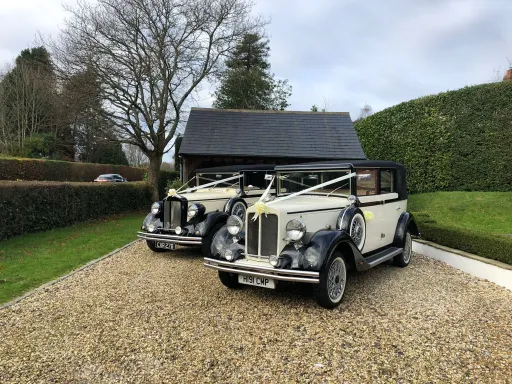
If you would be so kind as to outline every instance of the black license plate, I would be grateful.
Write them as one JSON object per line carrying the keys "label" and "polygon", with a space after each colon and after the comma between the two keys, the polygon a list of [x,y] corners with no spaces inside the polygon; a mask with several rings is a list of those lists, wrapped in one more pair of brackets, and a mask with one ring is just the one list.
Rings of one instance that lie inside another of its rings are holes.
{"label": "black license plate", "polygon": [[155,242],[155,244],[156,248],[172,250],[174,250],[176,249],[176,245],[175,243],[161,242]]}

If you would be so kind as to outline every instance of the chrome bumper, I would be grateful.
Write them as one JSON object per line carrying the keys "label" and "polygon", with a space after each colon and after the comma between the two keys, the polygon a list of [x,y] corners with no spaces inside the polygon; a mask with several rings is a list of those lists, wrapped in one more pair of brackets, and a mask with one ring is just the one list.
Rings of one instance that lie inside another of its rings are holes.
{"label": "chrome bumper", "polygon": [[185,245],[201,245],[202,241],[202,237],[195,237],[172,235],[162,234],[156,233],[152,233],[139,231],[137,233],[137,237],[143,239],[152,241],[156,241],[170,243]]}
{"label": "chrome bumper", "polygon": [[286,269],[277,269],[275,268],[243,263],[230,262],[208,258],[204,258],[204,265],[209,268],[215,269],[220,271],[238,274],[268,278],[276,280],[306,283],[319,283],[319,272],[311,271],[294,270]]}

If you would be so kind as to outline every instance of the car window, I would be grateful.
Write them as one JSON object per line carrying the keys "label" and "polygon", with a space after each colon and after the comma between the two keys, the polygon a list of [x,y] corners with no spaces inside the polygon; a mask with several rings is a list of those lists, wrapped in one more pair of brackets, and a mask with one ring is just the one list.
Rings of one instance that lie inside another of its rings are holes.
{"label": "car window", "polygon": [[381,170],[380,173],[380,193],[391,193],[395,192],[394,181],[394,171],[390,170]]}
{"label": "car window", "polygon": [[[277,175],[279,186],[279,194],[286,194],[298,192],[314,186],[328,182],[344,176],[349,175],[349,171],[304,171],[300,172],[281,172]],[[315,190],[309,193],[317,195],[320,194],[330,195],[328,194],[346,196],[350,195],[350,179],[346,179]]]}
{"label": "car window", "polygon": [[377,170],[373,169],[356,169],[357,179],[357,196],[362,196],[375,195],[377,192]]}
{"label": "car window", "polygon": [[244,172],[244,186],[247,187],[250,185],[254,188],[264,189],[268,186],[269,180],[265,180],[265,176],[266,174],[265,172],[257,171],[248,171]]}

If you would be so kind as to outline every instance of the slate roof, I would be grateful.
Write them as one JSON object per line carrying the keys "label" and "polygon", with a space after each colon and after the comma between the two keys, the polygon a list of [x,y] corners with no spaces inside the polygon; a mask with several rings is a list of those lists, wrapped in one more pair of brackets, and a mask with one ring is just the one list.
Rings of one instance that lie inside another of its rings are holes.
{"label": "slate roof", "polygon": [[211,155],[224,156],[305,158],[318,159],[366,159],[350,117],[349,113],[273,111],[229,110],[202,108],[192,108],[188,121],[179,153],[181,155]]}

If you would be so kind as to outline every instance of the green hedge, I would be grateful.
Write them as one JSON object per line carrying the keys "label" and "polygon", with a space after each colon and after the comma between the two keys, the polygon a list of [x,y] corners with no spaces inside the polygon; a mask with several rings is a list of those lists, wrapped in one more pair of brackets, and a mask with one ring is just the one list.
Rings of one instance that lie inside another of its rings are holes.
{"label": "green hedge", "polygon": [[18,180],[41,181],[64,181],[79,182],[92,181],[101,174],[116,173],[120,174],[130,181],[139,181],[143,180],[146,170],[142,168],[138,168],[121,165],[114,165],[72,162],[37,159],[7,158],[0,158],[0,180]]}
{"label": "green hedge", "polygon": [[371,159],[383,159],[397,161],[406,164],[409,192],[418,193],[437,191],[512,191],[512,172],[510,168],[512,161],[512,80],[498,83],[477,85],[405,102],[377,113],[355,124],[356,130],[366,155]]}
{"label": "green hedge", "polygon": [[453,248],[478,255],[482,257],[499,261],[512,265],[512,239],[508,238],[504,236],[489,234],[441,225],[434,223],[419,222],[418,224],[423,239],[427,240]]}
{"label": "green hedge", "polygon": [[66,226],[74,223],[107,216],[113,214],[137,210],[148,210],[151,203],[151,194],[147,182],[121,183],[73,183],[51,182],[24,182],[0,181],[0,240],[22,234]]}
{"label": "green hedge", "polygon": [[169,181],[173,181],[178,178],[179,178],[179,172],[175,171],[160,171],[159,184],[159,193],[161,198],[165,196],[167,191],[166,192],[167,186]]}

